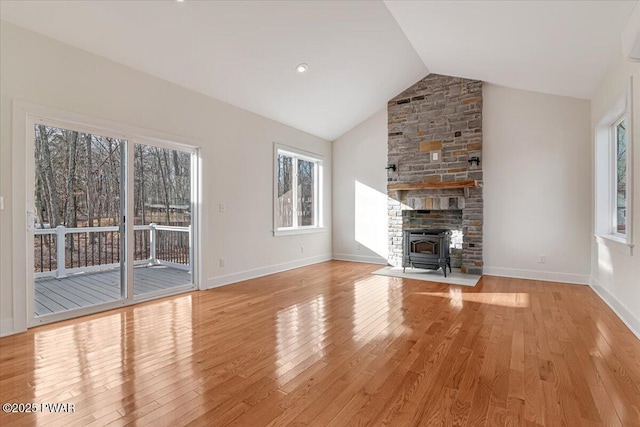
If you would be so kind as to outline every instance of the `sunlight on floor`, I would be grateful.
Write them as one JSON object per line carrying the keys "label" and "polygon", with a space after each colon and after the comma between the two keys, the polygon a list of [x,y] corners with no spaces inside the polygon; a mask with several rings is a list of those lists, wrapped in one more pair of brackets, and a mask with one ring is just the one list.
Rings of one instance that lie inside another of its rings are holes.
{"label": "sunlight on floor", "polygon": [[528,293],[492,293],[488,292],[478,293],[468,293],[462,292],[458,289],[452,289],[448,292],[418,292],[414,294],[447,298],[452,300],[452,305],[458,308],[462,308],[464,302],[472,302],[518,308],[525,308],[530,307],[530,297]]}

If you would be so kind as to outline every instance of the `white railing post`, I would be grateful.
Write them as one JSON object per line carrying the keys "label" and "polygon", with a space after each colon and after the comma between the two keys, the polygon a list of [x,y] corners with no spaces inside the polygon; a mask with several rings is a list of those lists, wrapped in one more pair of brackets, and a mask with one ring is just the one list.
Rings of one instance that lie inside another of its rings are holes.
{"label": "white railing post", "polygon": [[148,226],[150,226],[150,258],[151,264],[157,264],[156,247],[156,230],[155,228],[156,224],[152,223]]}
{"label": "white railing post", "polygon": [[57,259],[57,269],[56,278],[62,278],[66,277],[65,254],[65,238],[66,230],[64,226],[60,225],[56,227],[56,237]]}

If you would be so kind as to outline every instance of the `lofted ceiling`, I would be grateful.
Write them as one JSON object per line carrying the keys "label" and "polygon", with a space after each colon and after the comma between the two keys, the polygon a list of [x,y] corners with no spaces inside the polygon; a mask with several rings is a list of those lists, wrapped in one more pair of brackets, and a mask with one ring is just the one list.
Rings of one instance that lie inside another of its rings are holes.
{"label": "lofted ceiling", "polygon": [[621,35],[637,1],[571,1],[429,1],[421,2],[387,1],[387,6],[431,72],[476,79],[515,88],[545,93],[590,99],[614,58],[621,50]]}
{"label": "lofted ceiling", "polygon": [[[1,0],[0,18],[52,38],[329,140],[333,140],[384,107],[387,101],[430,72],[477,79],[515,88],[589,99],[620,48],[620,35],[636,1],[366,1],[92,1],[15,1]],[[298,63],[309,63],[308,73],[300,74],[294,70]]]}

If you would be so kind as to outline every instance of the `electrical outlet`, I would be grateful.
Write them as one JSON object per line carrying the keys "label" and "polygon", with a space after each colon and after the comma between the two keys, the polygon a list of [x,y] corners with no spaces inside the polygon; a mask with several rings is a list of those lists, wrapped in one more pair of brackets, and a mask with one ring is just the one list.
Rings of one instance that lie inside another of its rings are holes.
{"label": "electrical outlet", "polygon": [[0,210],[4,210],[4,196],[0,196]]}
{"label": "electrical outlet", "polygon": [[361,244],[359,243],[357,243],[356,248],[356,250],[361,250]]}
{"label": "electrical outlet", "polygon": [[431,155],[432,155],[431,158],[432,161],[438,161],[439,159],[439,152],[432,152]]}
{"label": "electrical outlet", "polygon": [[300,252],[303,253],[304,253],[304,246],[301,246],[300,248]]}
{"label": "electrical outlet", "polygon": [[220,204],[219,205],[219,212],[221,213],[225,213],[226,211],[226,205],[222,203]]}
{"label": "electrical outlet", "polygon": [[543,264],[546,263],[546,256],[541,254],[539,255],[539,259],[538,263],[539,263]]}
{"label": "electrical outlet", "polygon": [[219,260],[219,264],[221,268],[224,268],[226,266],[226,262],[225,258],[220,258]]}

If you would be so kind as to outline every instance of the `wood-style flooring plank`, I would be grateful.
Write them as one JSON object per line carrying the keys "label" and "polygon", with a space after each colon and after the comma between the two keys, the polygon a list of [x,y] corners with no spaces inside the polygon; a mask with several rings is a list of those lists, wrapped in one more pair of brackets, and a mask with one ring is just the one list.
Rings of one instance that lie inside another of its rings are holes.
{"label": "wood-style flooring plank", "polygon": [[[475,288],[372,275],[379,266],[332,261],[205,291],[197,291],[32,329],[24,333],[0,339],[0,398],[1,402],[75,403],[75,413],[0,414],[0,425],[5,426],[244,426],[343,426],[348,425],[441,426],[640,426],[640,342],[590,288],[578,285],[484,276]],[[114,277],[95,277],[85,287],[77,276],[63,293],[48,283],[42,289],[63,304],[70,299],[109,300]],[[140,279],[140,291],[164,288],[170,281],[187,277],[187,273],[146,269],[150,275]]]}

